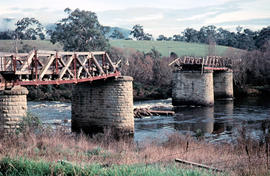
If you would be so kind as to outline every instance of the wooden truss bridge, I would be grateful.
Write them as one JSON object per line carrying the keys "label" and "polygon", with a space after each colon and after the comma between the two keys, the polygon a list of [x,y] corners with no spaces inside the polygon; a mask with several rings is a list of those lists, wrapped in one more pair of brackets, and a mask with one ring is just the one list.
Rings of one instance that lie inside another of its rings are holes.
{"label": "wooden truss bridge", "polygon": [[109,56],[106,52],[102,51],[94,52],[60,52],[54,51],[34,50],[28,53],[0,53],[0,73],[2,77],[1,83],[7,87],[7,85],[11,86],[20,85],[37,85],[60,84],[70,83],[89,82],[96,80],[105,79],[111,77],[115,77],[120,75],[120,73],[117,69],[117,65],[113,63]]}
{"label": "wooden truss bridge", "polygon": [[199,71],[208,70],[222,70],[226,71],[227,70],[231,70],[233,65],[233,60],[229,58],[226,58],[218,56],[209,56],[201,58],[198,58],[185,56],[185,57],[175,59],[174,61],[169,64],[169,66],[176,66],[174,67],[178,70],[201,70]]}

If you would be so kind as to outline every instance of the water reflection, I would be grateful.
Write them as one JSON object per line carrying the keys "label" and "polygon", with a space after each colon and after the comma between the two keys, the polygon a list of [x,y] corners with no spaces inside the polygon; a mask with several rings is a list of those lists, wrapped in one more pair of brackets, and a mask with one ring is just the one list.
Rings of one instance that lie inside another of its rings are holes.
{"label": "water reflection", "polygon": [[190,107],[186,106],[178,107],[174,107],[176,114],[174,118],[175,123],[174,124],[174,128],[179,131],[187,131],[185,132],[191,131],[195,133],[200,132],[204,134],[208,133],[211,134],[218,134],[231,131],[232,130],[232,126],[231,122],[233,122],[234,106],[234,105],[233,101],[218,101],[215,106],[211,107]]}
{"label": "water reflection", "polygon": [[207,133],[212,133],[214,129],[214,107],[175,107],[174,109],[176,113],[174,117],[174,128],[179,131],[187,131],[185,132],[191,131],[195,133],[200,132],[204,134]]}
{"label": "water reflection", "polygon": [[232,131],[233,121],[234,121],[233,117],[234,113],[234,102],[232,101],[216,101],[216,103],[214,107],[214,119],[215,117],[214,129],[213,134],[218,134]]}

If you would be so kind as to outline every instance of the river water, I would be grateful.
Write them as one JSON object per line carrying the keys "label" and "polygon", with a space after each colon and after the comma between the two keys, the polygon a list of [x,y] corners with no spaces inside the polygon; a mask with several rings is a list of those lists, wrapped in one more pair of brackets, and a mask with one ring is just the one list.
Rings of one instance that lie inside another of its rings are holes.
{"label": "river water", "polygon": [[[140,119],[135,119],[135,140],[139,142],[148,139],[152,140],[153,139],[162,140],[166,139],[166,136],[173,133],[177,133],[194,135],[203,134],[206,140],[213,142],[233,142],[239,134],[237,130],[244,128],[253,138],[259,138],[267,129],[270,125],[270,100],[256,97],[250,97],[245,99],[230,101],[215,101],[215,105],[212,107],[191,107],[183,106],[175,108],[172,105],[171,99],[161,100],[151,100],[134,102],[134,108],[146,107],[149,108],[157,107],[168,110],[173,110],[176,112],[174,116],[153,116]],[[41,119],[43,123],[53,124],[60,121],[65,120],[69,121],[68,125],[70,125],[71,113],[71,103],[55,102],[50,102],[46,101],[36,102],[30,101],[28,104],[28,111],[37,116]]]}

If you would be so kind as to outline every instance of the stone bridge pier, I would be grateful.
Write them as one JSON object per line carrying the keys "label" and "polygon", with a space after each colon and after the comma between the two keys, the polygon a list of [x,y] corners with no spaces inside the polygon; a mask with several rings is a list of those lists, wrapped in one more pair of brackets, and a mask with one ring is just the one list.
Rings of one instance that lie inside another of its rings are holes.
{"label": "stone bridge pier", "polygon": [[172,102],[174,106],[183,105],[191,105],[214,106],[214,99],[218,99],[231,100],[233,99],[233,72],[230,70],[207,70],[201,71],[197,70],[177,70],[173,72],[172,98]]}
{"label": "stone bridge pier", "polygon": [[213,76],[214,80],[214,95],[215,99],[221,99],[232,100],[233,98],[233,72],[232,70],[224,71],[217,71],[219,70],[215,71],[214,72]]}
{"label": "stone bridge pier", "polygon": [[113,78],[105,80],[97,81],[90,83],[80,83],[76,84],[73,88],[72,99],[72,115],[71,126],[73,132],[83,132],[91,135],[96,133],[103,132],[107,129],[112,131],[110,132],[115,136],[132,136],[134,133],[134,127],[133,104],[133,89],[132,85],[133,77],[123,76],[121,77]]}
{"label": "stone bridge pier", "polygon": [[177,70],[173,72],[172,98],[172,101],[173,105],[177,106],[178,105],[197,105],[212,106],[214,103],[213,77],[213,71],[209,70],[204,72],[198,71],[187,71]]}
{"label": "stone bridge pier", "polygon": [[0,91],[0,133],[1,135],[14,132],[19,128],[19,125],[22,120],[22,118],[26,116],[27,110],[27,98],[28,90],[24,87],[18,86],[16,86],[9,90],[4,90]]}

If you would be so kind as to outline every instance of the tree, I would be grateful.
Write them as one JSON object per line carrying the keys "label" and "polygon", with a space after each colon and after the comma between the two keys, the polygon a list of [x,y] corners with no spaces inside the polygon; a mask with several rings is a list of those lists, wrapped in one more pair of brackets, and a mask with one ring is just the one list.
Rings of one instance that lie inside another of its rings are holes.
{"label": "tree", "polygon": [[199,39],[201,43],[211,44],[212,43],[216,42],[216,27],[214,25],[210,25],[208,26],[204,26],[200,28],[199,35]]}
{"label": "tree", "polygon": [[161,58],[162,55],[161,54],[158,50],[153,47],[150,52],[149,52],[144,55],[147,55],[151,57],[152,59],[156,59]]}
{"label": "tree", "polygon": [[157,39],[158,41],[167,40],[167,37],[163,35],[159,35],[159,37]]}
{"label": "tree", "polygon": [[265,50],[264,49],[264,44],[268,41],[270,40],[270,26],[269,26],[265,28],[264,28],[259,32],[258,36],[255,37],[255,44],[257,48]]}
{"label": "tree", "polygon": [[109,48],[109,44],[107,40],[104,35],[106,31],[104,27],[100,24],[96,15],[94,12],[76,9],[73,11],[67,8],[65,11],[68,15],[68,17],[63,19],[57,23],[54,31],[50,30],[48,32],[51,37],[51,41],[54,45],[57,42],[61,43],[64,47],[64,50],[75,51],[87,51],[106,50]]}
{"label": "tree", "polygon": [[0,40],[10,40],[14,39],[14,36],[16,39],[16,35],[14,31],[11,31],[10,30],[6,31],[0,32]]}
{"label": "tree", "polygon": [[238,46],[237,45],[237,38],[235,33],[229,31],[222,28],[219,28],[217,31],[217,44],[220,45],[234,47]]}
{"label": "tree", "polygon": [[124,39],[125,38],[123,34],[123,33],[118,30],[114,29],[113,33],[110,35],[110,38],[117,39]]}
{"label": "tree", "polygon": [[137,23],[134,27],[133,25],[132,31],[130,33],[132,36],[138,40],[151,40],[152,36],[151,34],[145,34],[143,28],[144,27],[138,24]]}
{"label": "tree", "polygon": [[175,34],[177,35],[173,35],[173,41],[185,41],[185,40],[184,36],[179,35],[181,34]]}
{"label": "tree", "polygon": [[254,32],[249,29],[244,29],[242,33],[237,33],[237,36],[238,46],[235,47],[242,49],[251,50],[255,49],[255,42],[254,38],[256,37],[257,33],[258,32]]}
{"label": "tree", "polygon": [[185,38],[185,41],[188,42],[199,42],[199,32],[196,30],[192,28],[188,28],[184,30],[183,34]]}
{"label": "tree", "polygon": [[43,33],[43,27],[39,21],[34,18],[31,18],[27,17],[25,18],[20,19],[22,20],[17,21],[16,26],[17,26],[15,30],[17,40],[18,39],[35,40],[39,37],[41,39],[45,39],[45,35]]}
{"label": "tree", "polygon": [[143,40],[152,40],[153,38],[152,34],[147,33],[145,34],[144,35]]}

